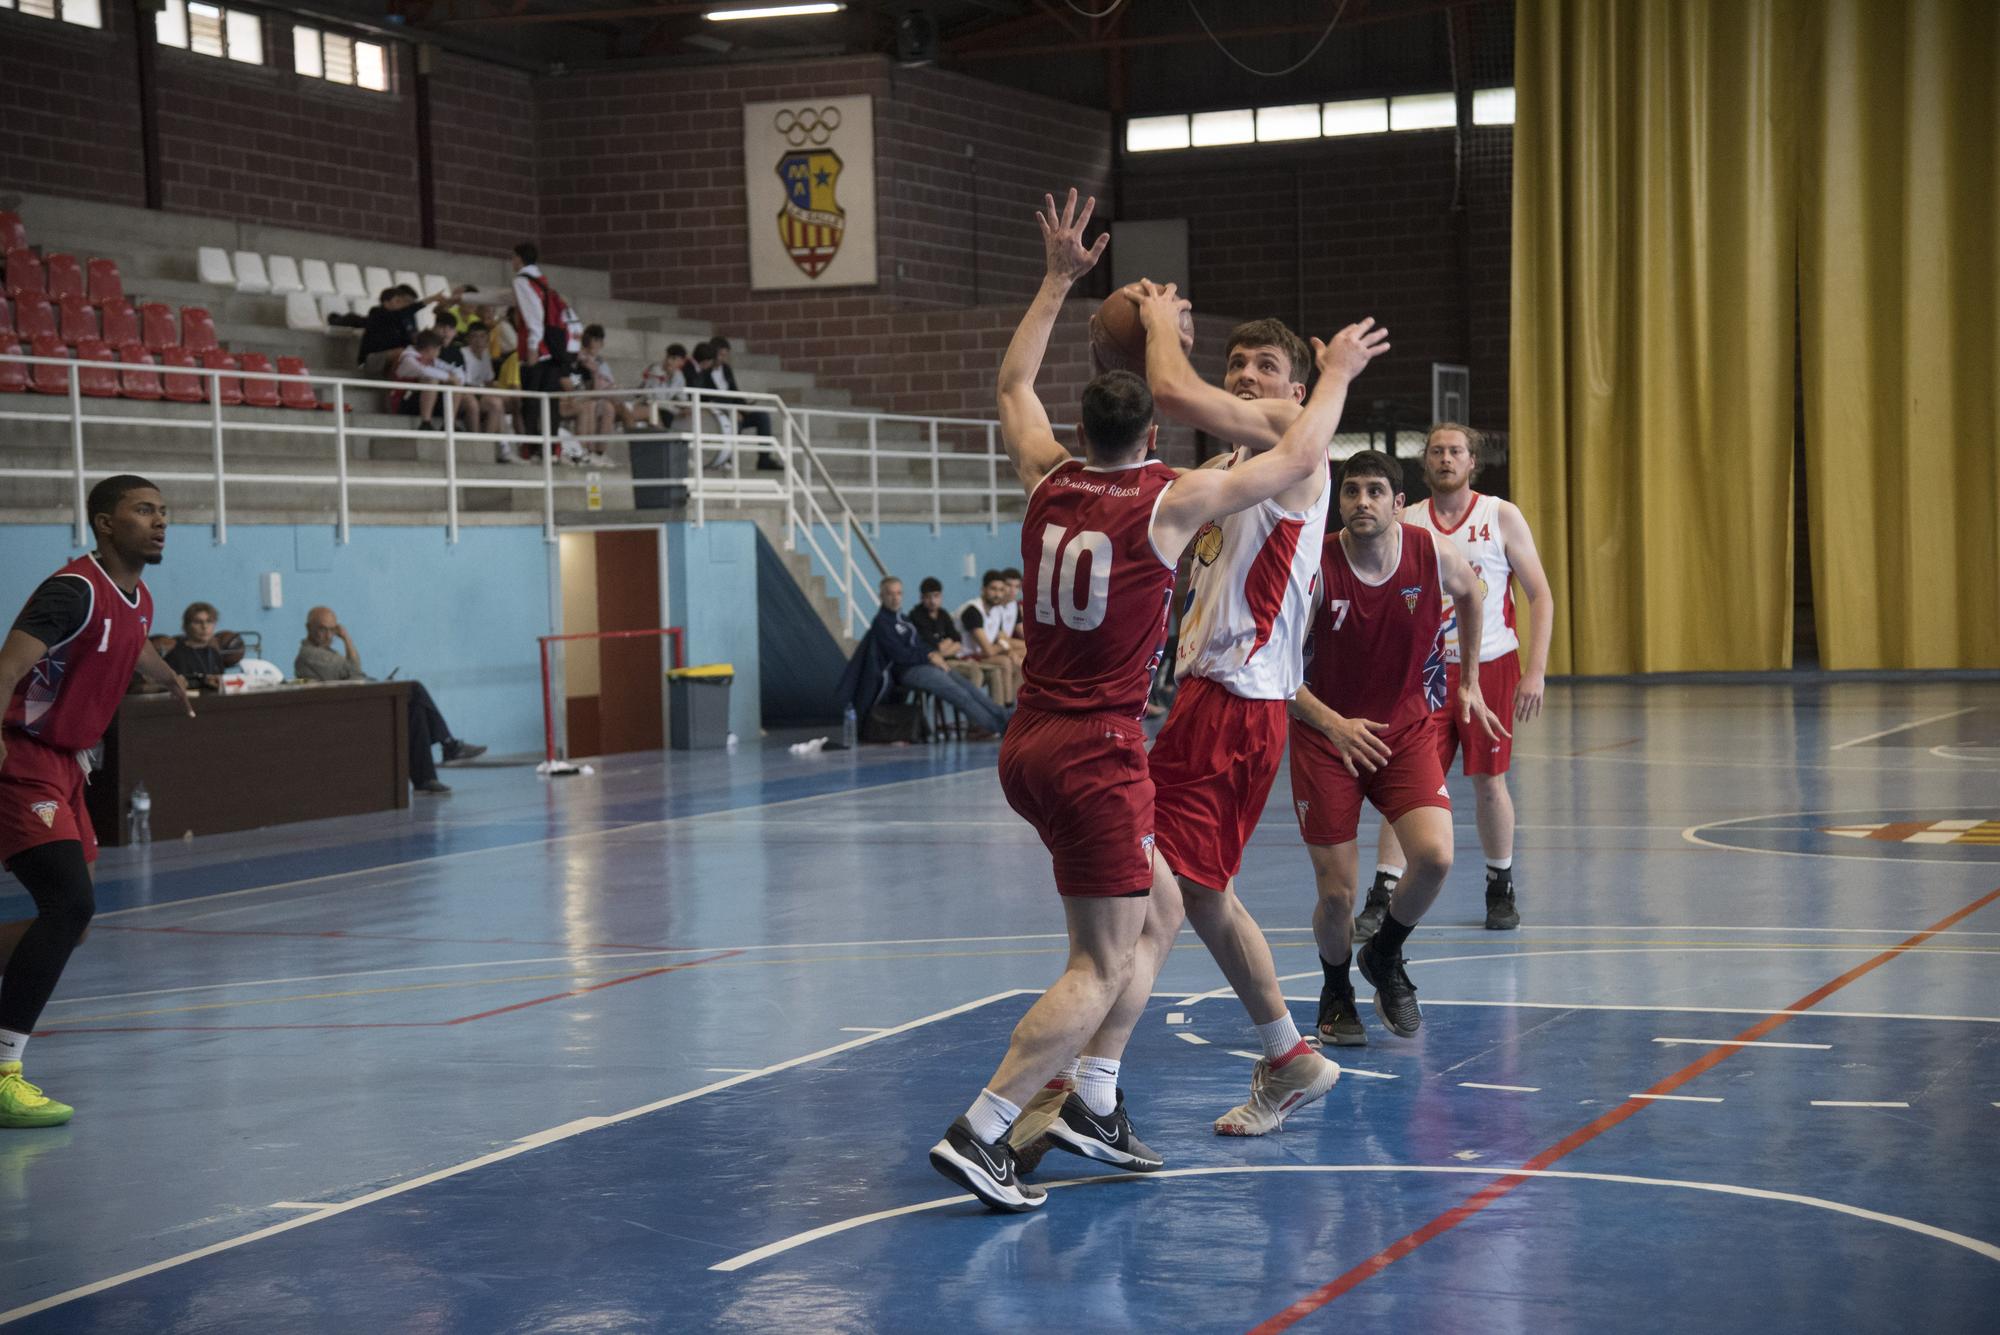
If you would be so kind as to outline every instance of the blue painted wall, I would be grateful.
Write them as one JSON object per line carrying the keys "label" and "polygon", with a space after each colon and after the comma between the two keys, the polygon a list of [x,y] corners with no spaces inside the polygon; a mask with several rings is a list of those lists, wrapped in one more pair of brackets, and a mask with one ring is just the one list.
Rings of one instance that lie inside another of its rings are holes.
{"label": "blue painted wall", "polygon": [[761,729],[761,693],[757,594],[756,525],[747,521],[713,521],[700,527],[677,523],[668,525],[669,605],[672,623],[682,626],[689,665],[729,661],[736,673],[731,699],[731,728],[746,745],[753,744]]}
{"label": "blue painted wall", "polygon": [[[399,678],[423,680],[456,734],[502,754],[542,750],[541,697],[536,637],[551,631],[550,566],[554,552],[537,526],[465,527],[455,548],[435,526],[354,526],[348,546],[336,545],[331,526],[259,525],[232,524],[227,545],[216,546],[206,525],[174,526],[163,563],[148,573],[160,633],[177,633],[181,611],[189,601],[206,600],[220,608],[222,628],[261,633],[266,656],[289,675],[308,609],[320,603],[332,607],[352,634],[366,670],[379,677],[400,666]],[[68,525],[0,525],[0,608],[9,621],[41,579],[77,554]],[[283,608],[261,609],[258,577],[271,570],[282,574]]]}
{"label": "blue painted wall", "polygon": [[[935,537],[927,523],[884,523],[880,536],[871,538],[889,572],[905,581],[905,608],[916,605],[918,584],[924,576],[936,576],[944,584],[945,606],[955,608],[980,593],[978,575],[987,569],[1022,567],[1020,523],[1004,521],[994,534],[983,524],[945,524]],[[861,565],[872,595],[876,577],[873,566],[857,551],[857,564]],[[837,551],[827,530],[815,530],[824,551],[830,556]],[[803,540],[798,545],[813,558],[815,569],[828,574]],[[966,554],[972,555],[975,573],[968,578],[964,573]]]}

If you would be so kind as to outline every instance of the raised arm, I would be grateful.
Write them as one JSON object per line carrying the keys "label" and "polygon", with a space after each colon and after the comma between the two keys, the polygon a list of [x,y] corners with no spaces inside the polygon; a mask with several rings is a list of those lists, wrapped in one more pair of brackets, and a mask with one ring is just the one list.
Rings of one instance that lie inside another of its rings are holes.
{"label": "raised arm", "polygon": [[1321,377],[1315,392],[1271,450],[1225,469],[1199,469],[1178,478],[1164,495],[1154,520],[1154,541],[1162,551],[1178,551],[1205,523],[1266,500],[1305,480],[1315,470],[1328,468],[1327,451],[1343,411],[1348,384],[1376,357],[1389,349],[1386,329],[1376,329],[1372,317],[1341,330],[1331,342],[1312,341]]}
{"label": "raised arm", "polygon": [[1045,211],[1036,212],[1045,245],[1047,272],[1036,295],[1011,340],[999,372],[997,395],[1003,443],[1024,487],[1031,492],[1043,477],[1072,456],[1055,438],[1046,410],[1035,392],[1034,383],[1064,301],[1075,280],[1094,267],[1108,243],[1108,233],[1087,249],[1081,238],[1095,207],[1094,197],[1087,199],[1078,213],[1076,192],[1072,187],[1059,214],[1053,196],[1045,196]]}
{"label": "raised arm", "polygon": [[1122,290],[1137,303],[1146,334],[1146,375],[1159,413],[1233,444],[1261,450],[1274,444],[1298,415],[1298,406],[1291,398],[1242,400],[1203,380],[1193,368],[1181,341],[1181,313],[1188,305],[1171,286],[1141,281]]}
{"label": "raised arm", "polygon": [[1507,559],[1526,596],[1528,627],[1528,654],[1521,681],[1516,692],[1516,720],[1526,722],[1540,714],[1545,694],[1547,666],[1552,638],[1554,610],[1550,586],[1525,518],[1514,503],[1502,501],[1499,507],[1501,536]]}
{"label": "raised arm", "polygon": [[1439,558],[1442,587],[1453,601],[1460,652],[1460,685],[1455,708],[1461,722],[1477,721],[1489,737],[1497,740],[1511,734],[1485,703],[1480,688],[1477,668],[1483,629],[1483,609],[1478,576],[1453,543],[1432,533],[1431,539]]}

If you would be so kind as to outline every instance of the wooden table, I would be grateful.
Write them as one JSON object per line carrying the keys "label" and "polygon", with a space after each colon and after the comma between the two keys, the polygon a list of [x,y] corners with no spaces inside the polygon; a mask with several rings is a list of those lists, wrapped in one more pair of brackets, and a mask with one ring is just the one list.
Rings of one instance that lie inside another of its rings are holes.
{"label": "wooden table", "polygon": [[152,800],[150,827],[154,840],[178,839],[186,831],[204,835],[298,821],[405,808],[410,802],[408,770],[408,682],[368,682],[284,686],[232,695],[202,693],[195,698],[196,718],[188,718],[168,695],[127,695],[105,737],[104,761],[87,788],[89,813],[101,844],[127,843],[126,817],[132,792],[143,780]]}

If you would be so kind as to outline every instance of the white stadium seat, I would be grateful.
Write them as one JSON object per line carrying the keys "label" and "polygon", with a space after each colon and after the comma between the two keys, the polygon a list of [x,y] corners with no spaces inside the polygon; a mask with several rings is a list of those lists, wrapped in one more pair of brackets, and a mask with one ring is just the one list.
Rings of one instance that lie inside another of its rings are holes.
{"label": "white stadium seat", "polygon": [[350,298],[369,295],[368,290],[359,267],[351,262],[337,262],[333,268],[335,291],[339,294]]}
{"label": "white stadium seat", "polygon": [[321,332],[325,330],[326,324],[317,299],[312,294],[299,291],[285,294],[287,327],[292,330]]}
{"label": "white stadium seat", "polygon": [[396,271],[393,276],[393,281],[399,285],[405,285],[417,291],[420,297],[431,295],[431,290],[424,288],[422,276],[414,271]]}
{"label": "white stadium seat", "polygon": [[395,279],[387,267],[370,265],[363,268],[363,279],[370,296],[378,296],[382,290],[394,285]]}
{"label": "white stadium seat", "polygon": [[271,284],[262,255],[256,252],[239,250],[235,252],[232,264],[237,291],[244,293],[262,293],[270,291]]}
{"label": "white stadium seat", "polygon": [[451,285],[444,276],[436,274],[425,274],[419,290],[426,296],[443,291],[449,291]]}
{"label": "white stadium seat", "polygon": [[273,255],[269,257],[267,269],[271,292],[278,294],[290,294],[304,291],[305,287],[297,261],[293,257]]}
{"label": "white stadium seat", "polygon": [[327,317],[338,314],[346,314],[350,312],[351,298],[341,294],[330,294],[318,297],[318,307],[323,324]]}
{"label": "white stadium seat", "polygon": [[420,330],[426,330],[432,328],[436,322],[436,307],[426,304],[418,309],[415,319],[416,326]]}
{"label": "white stadium seat", "polygon": [[330,267],[326,261],[308,258],[301,262],[301,276],[305,291],[317,297],[331,295],[337,291]]}
{"label": "white stadium seat", "polygon": [[197,253],[197,267],[199,280],[204,283],[234,287],[235,279],[227,252],[218,247],[199,247]]}

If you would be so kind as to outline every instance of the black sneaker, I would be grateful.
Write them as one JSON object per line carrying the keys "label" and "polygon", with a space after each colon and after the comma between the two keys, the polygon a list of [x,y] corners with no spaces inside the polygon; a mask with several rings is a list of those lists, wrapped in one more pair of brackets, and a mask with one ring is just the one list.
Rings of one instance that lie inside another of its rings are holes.
{"label": "black sneaker", "polygon": [[1388,911],[1389,905],[1398,881],[1377,876],[1368,893],[1363,909],[1354,922],[1352,932],[1352,944],[1357,947],[1366,944],[1375,935]]}
{"label": "black sneaker", "polygon": [[1046,1138],[1053,1146],[1090,1159],[1138,1172],[1151,1172],[1163,1166],[1164,1159],[1133,1134],[1121,1088],[1113,1112],[1100,1116],[1091,1111],[1078,1094],[1072,1092],[1065,1101],[1057,1120],[1047,1129]]}
{"label": "black sneaker", "polygon": [[1519,926],[1520,919],[1516,906],[1512,876],[1495,876],[1489,873],[1485,893],[1486,910],[1485,929],[1498,931],[1513,930]]}
{"label": "black sneaker", "polygon": [[1329,985],[1323,985],[1315,1036],[1322,1046],[1366,1046],[1368,1039],[1359,1019],[1356,1000],[1352,992],[1339,992]]}
{"label": "black sneaker", "polygon": [[1405,1038],[1413,1036],[1421,1026],[1422,1018],[1414,986],[1410,981],[1400,955],[1392,959],[1383,957],[1371,944],[1356,953],[1356,963],[1364,979],[1375,988],[1373,1003],[1379,1017],[1392,1033]]}
{"label": "black sneaker", "polygon": [[448,764],[474,759],[486,753],[488,749],[485,745],[472,744],[453,739],[444,744],[442,750],[443,763]]}
{"label": "black sneaker", "polygon": [[1015,1156],[1004,1140],[996,1144],[979,1141],[962,1115],[951,1124],[945,1136],[929,1152],[930,1162],[938,1172],[969,1190],[991,1210],[1007,1212],[1027,1212],[1040,1207],[1046,1201],[1046,1190],[1019,1181]]}

